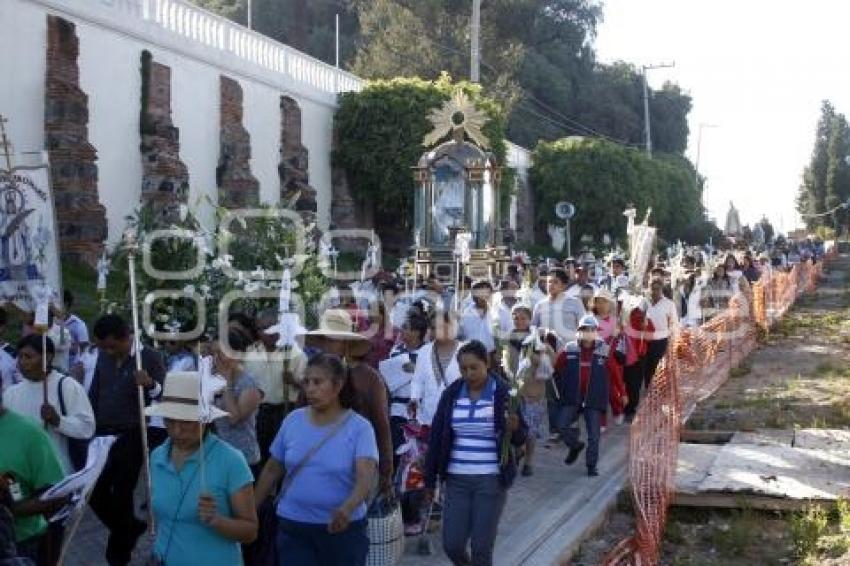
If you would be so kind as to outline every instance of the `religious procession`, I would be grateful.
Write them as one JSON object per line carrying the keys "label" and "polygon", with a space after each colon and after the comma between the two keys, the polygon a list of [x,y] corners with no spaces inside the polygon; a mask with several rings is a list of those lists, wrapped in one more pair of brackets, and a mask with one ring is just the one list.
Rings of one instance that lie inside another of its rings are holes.
{"label": "religious procession", "polygon": [[[300,0],[143,0],[91,3],[70,0],[0,0],[0,21],[11,22],[0,68],[20,83],[0,94],[0,565],[331,566],[582,564],[629,565],[671,563],[662,541],[682,475],[682,429],[691,416],[763,347],[801,297],[817,293],[846,238],[850,197],[850,157],[814,159],[833,168],[815,188],[815,165],[805,169],[793,229],[774,228],[762,199],[736,210],[739,193],[711,193],[699,162],[704,123],[699,123],[695,162],[687,155],[691,96],[672,83],[651,89],[645,67],[596,62],[593,45],[601,2],[506,1],[509,24],[496,4],[473,0],[470,26],[465,1],[434,16],[447,28],[469,31],[471,69],[454,67],[455,49],[416,76],[390,62],[371,25],[390,38],[433,27],[432,16],[406,6],[404,26],[374,3],[335,1],[335,59],[311,42],[334,35],[321,21],[331,12]],[[618,530],[604,522],[622,493],[631,494],[629,523]],[[568,100],[559,111],[529,75],[550,77]],[[482,60],[482,42],[504,61],[493,67]],[[592,561],[579,546],[598,539],[602,549]],[[624,95],[615,73],[642,87]],[[275,28],[278,19],[305,28],[294,34]],[[763,483],[793,483],[746,469]],[[396,45],[407,63],[421,49]],[[558,48],[542,49],[537,38],[551,35]]]}

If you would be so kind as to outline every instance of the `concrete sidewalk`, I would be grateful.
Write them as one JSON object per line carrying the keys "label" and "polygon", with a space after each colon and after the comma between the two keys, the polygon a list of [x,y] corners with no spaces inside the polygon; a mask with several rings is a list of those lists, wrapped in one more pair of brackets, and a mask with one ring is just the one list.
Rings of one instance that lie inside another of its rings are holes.
{"label": "concrete sidewalk", "polygon": [[[519,477],[509,493],[507,505],[501,520],[495,553],[495,564],[507,566],[526,565],[541,566],[562,563],[578,548],[580,542],[601,524],[609,508],[615,501],[626,479],[628,448],[628,426],[611,426],[602,437],[599,477],[587,478],[583,456],[569,468],[563,462],[567,450],[561,443],[549,449],[538,447],[534,476],[529,478]],[[104,564],[106,531],[89,509],[67,555],[65,566],[91,566]],[[442,551],[439,531],[430,535],[434,553],[430,556],[416,555],[416,539],[407,540],[406,552],[401,564],[407,566],[426,566],[450,563]],[[132,564],[143,566],[150,556],[151,542],[146,535],[139,540]]]}

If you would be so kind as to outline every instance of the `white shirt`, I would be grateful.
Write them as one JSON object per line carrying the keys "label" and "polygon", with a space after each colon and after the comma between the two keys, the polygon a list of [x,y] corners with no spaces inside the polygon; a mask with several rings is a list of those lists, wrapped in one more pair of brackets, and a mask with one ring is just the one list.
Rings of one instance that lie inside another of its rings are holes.
{"label": "white shirt", "polygon": [[70,351],[72,344],[72,339],[71,334],[65,326],[60,324],[54,323],[46,335],[53,341],[55,349],[55,354],[53,362],[54,366],[61,372],[67,372],[69,369],[70,355]]}
{"label": "white shirt", "polygon": [[439,375],[435,375],[435,370],[432,362],[434,342],[422,346],[418,353],[413,378],[411,382],[410,394],[411,400],[416,401],[418,405],[416,419],[419,423],[430,426],[434,416],[441,396],[446,386],[461,378],[459,366],[456,356],[456,352],[462,344],[458,342],[457,347],[445,372],[445,380],[442,384],[438,382]]}
{"label": "white shirt", "polygon": [[650,299],[646,315],[653,325],[655,329],[653,336],[653,340],[659,340],[669,338],[671,331],[677,327],[679,318],[675,303],[671,300],[663,296],[655,305]]}
{"label": "white shirt", "polygon": [[[390,416],[408,419],[408,404],[411,398],[411,386],[414,373],[406,371],[400,366],[411,363],[411,353],[414,357],[418,357],[418,350],[409,350],[403,345],[396,345],[390,353],[388,359],[393,359],[395,363],[385,364],[386,359],[379,364],[379,371],[389,391],[390,403]],[[415,363],[413,366],[415,372]]]}
{"label": "white shirt", "polygon": [[3,392],[10,387],[18,383],[23,379],[18,371],[16,359],[0,347],[0,388]]}
{"label": "white shirt", "polygon": [[534,308],[532,319],[532,326],[543,328],[553,332],[557,335],[560,348],[570,341],[575,340],[576,331],[580,320],[587,312],[580,298],[569,296],[565,293],[561,293],[554,300],[550,297],[543,300]]}
{"label": "white shirt", "polygon": [[282,348],[269,352],[262,343],[258,343],[249,348],[248,355],[244,364],[245,372],[254,377],[259,388],[263,393],[263,404],[281,405],[285,402],[285,389],[288,394],[288,401],[293,404],[298,400],[299,388],[291,384],[284,388],[284,369],[287,369],[295,381],[300,382],[303,378],[306,369],[307,361],[306,357],[298,344],[294,344],[289,352],[288,366],[285,368],[285,362],[284,357],[287,355]]}
{"label": "white shirt", "polygon": [[64,322],[64,327],[69,333],[71,340],[71,346],[69,356],[69,368],[79,362],[81,345],[90,343],[90,341],[87,327],[84,321],[77,316],[72,314]]}
{"label": "white shirt", "polygon": [[99,353],[97,347],[88,346],[79,356],[78,361],[83,364],[84,372],[84,379],[83,386],[87,393],[90,389],[96,366]]}
{"label": "white shirt", "polygon": [[[56,449],[65,473],[73,472],[68,453],[67,438],[87,439],[93,436],[95,431],[95,417],[84,388],[72,378],[54,370],[49,374],[47,382],[47,396],[49,402],[60,416],[60,422],[58,427],[49,426],[47,431]],[[18,384],[5,391],[3,395],[3,403],[6,408],[42,423],[41,408],[44,399],[43,384],[25,379]],[[58,391],[60,379],[62,383],[65,414],[62,414]]]}
{"label": "white shirt", "polygon": [[513,328],[512,308],[501,302],[500,302],[491,309],[491,316],[493,325],[497,330],[499,340],[508,338]]}
{"label": "white shirt", "polygon": [[527,306],[533,311],[536,305],[547,298],[547,293],[540,289],[539,285],[535,285],[532,290],[530,294],[529,299]]}
{"label": "white shirt", "polygon": [[490,315],[490,308],[482,314],[473,304],[471,304],[463,310],[460,319],[460,336],[466,341],[476,340],[482,343],[489,353],[495,351],[495,343],[493,335],[493,320]]}

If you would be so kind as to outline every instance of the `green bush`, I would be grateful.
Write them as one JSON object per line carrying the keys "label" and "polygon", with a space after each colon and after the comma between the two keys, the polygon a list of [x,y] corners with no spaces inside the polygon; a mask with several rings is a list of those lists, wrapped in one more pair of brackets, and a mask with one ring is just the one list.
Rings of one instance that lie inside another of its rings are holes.
{"label": "green bush", "polygon": [[625,247],[626,221],[622,213],[631,204],[638,209],[638,221],[642,220],[648,208],[652,208],[651,224],[659,227],[659,237],[670,242],[684,237],[701,244],[706,225],[700,190],[695,183],[693,168],[687,160],[679,156],[656,154],[651,160],[641,151],[598,139],[572,137],[550,142],[541,142],[535,150],[531,175],[531,184],[535,192],[537,224],[542,238],[549,223],[562,223],[554,214],[555,203],[564,200],[574,203],[577,211],[572,223],[573,242],[589,234],[598,243],[606,233]]}

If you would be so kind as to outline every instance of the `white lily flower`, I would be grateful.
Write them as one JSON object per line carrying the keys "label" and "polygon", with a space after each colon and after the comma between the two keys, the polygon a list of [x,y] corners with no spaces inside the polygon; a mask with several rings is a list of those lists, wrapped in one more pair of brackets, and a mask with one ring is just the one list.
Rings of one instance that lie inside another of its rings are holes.
{"label": "white lily flower", "polygon": [[192,295],[195,293],[195,289],[194,285],[189,284],[184,287],[183,292],[186,295]]}

